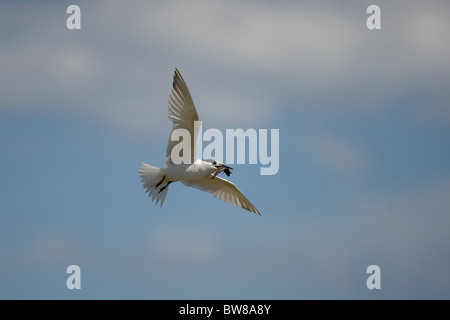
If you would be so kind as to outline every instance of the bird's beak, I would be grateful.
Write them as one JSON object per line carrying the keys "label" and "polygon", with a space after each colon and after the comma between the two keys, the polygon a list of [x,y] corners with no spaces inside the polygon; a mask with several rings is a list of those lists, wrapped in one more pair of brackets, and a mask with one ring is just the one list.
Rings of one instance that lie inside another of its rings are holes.
{"label": "bird's beak", "polygon": [[216,167],[216,168],[221,170],[222,171],[226,169],[229,169],[233,170],[234,169],[226,165],[222,164],[217,166]]}
{"label": "bird's beak", "polygon": [[219,174],[219,173],[223,171],[229,177],[232,172],[229,170],[234,170],[234,169],[228,166],[221,164],[223,165],[216,166],[216,171],[213,176],[213,178]]}

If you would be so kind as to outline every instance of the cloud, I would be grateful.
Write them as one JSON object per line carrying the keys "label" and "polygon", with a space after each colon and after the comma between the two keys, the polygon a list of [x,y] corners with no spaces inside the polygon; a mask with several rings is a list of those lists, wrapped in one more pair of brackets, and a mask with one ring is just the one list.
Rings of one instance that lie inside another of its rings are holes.
{"label": "cloud", "polygon": [[368,160],[362,149],[351,142],[324,132],[318,132],[309,135],[303,139],[306,141],[304,142],[309,154],[319,162],[324,167],[332,172],[341,173],[358,173],[366,169]]}
{"label": "cloud", "polygon": [[419,108],[418,115],[424,110],[447,119],[449,114],[443,106],[448,99],[447,90],[437,84],[446,82],[450,76],[450,44],[443,40],[449,23],[445,13],[449,4],[442,2],[427,2],[411,1],[405,6],[382,2],[382,30],[371,32],[365,27],[365,7],[361,4],[344,5],[330,1],[312,4],[222,1],[211,2],[197,1],[133,2],[112,1],[108,2],[81,2],[82,31],[70,31],[65,28],[65,8],[49,3],[27,6],[2,4],[2,22],[8,26],[0,39],[2,58],[0,62],[0,105],[2,109],[22,110],[51,109],[95,119],[130,132],[155,133],[166,127],[167,100],[174,66],[179,67],[185,77],[204,120],[210,120],[218,125],[242,125],[252,120],[261,126],[289,106],[275,102],[282,96],[291,101],[291,108],[362,111],[366,109],[383,109],[396,105],[385,101],[399,94],[406,95],[413,88],[418,88],[424,98],[433,97],[434,102]]}
{"label": "cloud", "polygon": [[150,250],[154,256],[158,257],[161,261],[174,260],[182,261],[189,264],[195,264],[201,261],[210,260],[214,256],[218,246],[217,239],[212,235],[201,230],[185,229],[165,229],[163,230],[159,230],[154,234],[151,237],[149,241],[150,246]]}

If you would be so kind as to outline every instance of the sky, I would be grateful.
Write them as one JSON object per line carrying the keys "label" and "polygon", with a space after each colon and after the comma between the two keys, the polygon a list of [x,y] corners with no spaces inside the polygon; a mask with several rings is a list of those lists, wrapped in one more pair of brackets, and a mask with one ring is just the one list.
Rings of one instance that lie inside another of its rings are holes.
{"label": "sky", "polygon": [[[449,1],[250,1],[77,1],[1,1],[0,11],[0,299],[450,299],[450,92]],[[229,178],[261,212],[261,217],[214,198],[211,194],[173,183],[162,208],[155,207],[144,191],[138,175],[139,160],[162,168],[171,127],[167,114],[168,96],[176,66],[187,82],[205,129],[279,129],[279,171],[274,175],[260,175],[261,164],[234,164],[235,174]],[[368,30],[366,8],[374,3],[381,8],[381,30]],[[68,30],[66,7],[74,4],[81,8],[81,30]],[[81,267],[81,289],[68,290],[66,283],[69,265]],[[369,290],[366,284],[370,264],[380,266],[381,289]]]}

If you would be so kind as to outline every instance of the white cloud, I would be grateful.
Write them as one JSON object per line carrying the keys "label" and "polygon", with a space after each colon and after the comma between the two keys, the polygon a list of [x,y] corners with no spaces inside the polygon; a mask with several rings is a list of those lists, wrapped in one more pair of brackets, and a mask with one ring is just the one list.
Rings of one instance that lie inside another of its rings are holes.
{"label": "white cloud", "polygon": [[308,153],[327,169],[333,172],[342,173],[357,173],[363,171],[367,166],[368,160],[362,149],[351,142],[324,132],[317,132],[305,137],[305,146],[309,152]]}
{"label": "white cloud", "polygon": [[[365,28],[366,10],[362,4],[344,5],[329,1],[314,4],[222,1],[171,1],[159,2],[135,1],[131,4],[125,1],[80,3],[82,14],[82,31],[65,30],[65,9],[51,3],[29,6],[2,5],[2,20],[12,29],[1,38],[0,83],[0,108],[68,108],[71,112],[111,123],[126,130],[138,132],[159,132],[166,124],[167,100],[174,66],[179,67],[188,82],[203,119],[210,119],[219,125],[236,126],[234,113],[239,112],[243,124],[255,119],[261,123],[270,120],[281,108],[274,103],[276,97],[288,93],[288,99],[313,101],[308,104],[297,104],[301,108],[318,108],[363,110],[368,107],[380,109],[387,107],[383,99],[408,88],[424,87],[438,100],[426,109],[448,118],[448,114],[441,101],[447,101],[447,90],[428,88],[430,80],[443,82],[450,77],[450,44],[443,40],[450,24],[445,14],[448,4],[441,2],[422,3],[414,0],[398,7],[382,1],[382,30],[371,32]],[[216,111],[225,108],[230,111],[223,114]],[[350,100],[354,103],[341,103]]]}
{"label": "white cloud", "polygon": [[201,230],[183,229],[166,229],[159,230],[159,231],[152,235],[149,241],[151,252],[156,256],[163,261],[175,259],[174,260],[187,262],[195,264],[201,261],[210,260],[214,259],[217,253],[218,244],[214,236]]}
{"label": "white cloud", "polygon": [[[24,257],[32,259],[33,262],[40,263],[53,263],[61,261],[72,261],[83,258],[86,253],[82,249],[85,243],[80,243],[80,239],[76,238],[71,234],[69,235],[51,228],[47,228],[44,232],[37,234],[33,239],[34,242],[30,244],[30,249],[29,256],[27,256],[28,250],[26,248]],[[19,252],[22,254],[25,252]]]}

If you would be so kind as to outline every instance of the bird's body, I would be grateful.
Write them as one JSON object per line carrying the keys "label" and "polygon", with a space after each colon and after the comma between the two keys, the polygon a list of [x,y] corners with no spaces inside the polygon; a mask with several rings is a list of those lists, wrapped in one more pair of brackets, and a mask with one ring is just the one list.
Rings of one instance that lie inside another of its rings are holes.
{"label": "bird's body", "polygon": [[192,99],[186,84],[177,69],[175,69],[173,85],[169,99],[169,118],[173,123],[173,127],[172,131],[179,129],[187,130],[190,134],[191,140],[191,146],[190,163],[175,164],[172,158],[172,150],[177,142],[170,139],[167,147],[166,158],[166,164],[164,168],[158,168],[142,162],[143,167],[139,171],[144,187],[153,201],[162,205],[167,194],[168,188],[171,183],[180,181],[187,186],[210,192],[216,197],[232,204],[241,206],[245,209],[255,213],[260,214],[259,212],[234,184],[227,180],[217,177],[220,172],[224,172],[228,177],[233,169],[213,159],[203,160],[198,159],[196,155],[196,130],[194,130],[194,124],[199,118]]}
{"label": "bird's body", "polygon": [[206,162],[202,160],[197,160],[192,164],[186,164],[174,165],[166,167],[162,169],[163,173],[166,177],[166,180],[175,182],[180,181],[196,180],[202,178],[209,177],[213,172],[217,170],[215,167]]}

